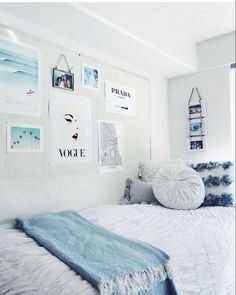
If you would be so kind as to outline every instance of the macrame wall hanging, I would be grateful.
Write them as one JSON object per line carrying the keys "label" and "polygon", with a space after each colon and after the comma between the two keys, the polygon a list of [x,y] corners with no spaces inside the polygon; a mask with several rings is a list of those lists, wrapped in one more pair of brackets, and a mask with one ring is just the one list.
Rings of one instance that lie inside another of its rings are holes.
{"label": "macrame wall hanging", "polygon": [[[64,54],[61,54],[56,65],[53,69],[52,74],[52,86],[54,87],[72,91],[74,90],[74,74],[71,72],[72,68],[73,67],[70,67],[66,57]],[[62,59],[63,59],[66,65],[67,69],[66,71],[58,68],[60,66]]]}
{"label": "macrame wall hanging", "polygon": [[[206,150],[206,106],[205,102],[202,98],[197,87],[193,87],[195,88],[192,88],[190,96],[188,102],[188,111],[187,134],[187,139],[188,151],[202,151]],[[198,99],[194,99],[194,93],[196,93]]]}

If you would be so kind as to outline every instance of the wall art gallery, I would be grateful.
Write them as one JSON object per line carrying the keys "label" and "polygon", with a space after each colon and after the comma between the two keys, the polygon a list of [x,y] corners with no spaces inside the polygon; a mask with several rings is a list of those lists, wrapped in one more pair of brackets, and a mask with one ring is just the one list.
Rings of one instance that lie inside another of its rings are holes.
{"label": "wall art gallery", "polygon": [[[21,120],[21,116],[14,122],[6,121],[6,152],[18,154],[25,153],[44,153],[44,145],[48,145],[48,161],[50,165],[81,163],[89,163],[93,162],[94,140],[98,144],[98,157],[97,162],[99,172],[119,171],[124,169],[124,129],[122,124],[119,120],[115,121],[106,120],[106,114],[125,115],[131,117],[136,117],[136,90],[132,87],[109,80],[105,80],[105,85],[101,85],[101,80],[102,71],[96,65],[78,60],[81,64],[81,71],[76,73],[71,71],[75,64],[69,64],[67,54],[61,52],[55,66],[48,64],[48,74],[51,74],[51,82],[45,95],[48,102],[47,125],[47,139],[44,138],[43,126],[35,121],[32,117],[41,116],[42,90],[44,88],[42,84],[41,61],[43,57],[41,49],[20,42],[16,43],[9,38],[0,37],[0,112],[26,116],[27,120]],[[104,117],[98,120],[98,138],[94,139],[93,132],[92,98],[79,95],[81,87],[91,90],[91,97],[94,90],[100,93],[101,87],[105,87],[105,93],[101,95],[105,112]]]}

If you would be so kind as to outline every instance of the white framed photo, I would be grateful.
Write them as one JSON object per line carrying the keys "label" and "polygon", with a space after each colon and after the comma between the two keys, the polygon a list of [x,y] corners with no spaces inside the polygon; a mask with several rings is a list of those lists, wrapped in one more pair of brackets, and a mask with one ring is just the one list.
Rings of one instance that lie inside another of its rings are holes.
{"label": "white framed photo", "polygon": [[87,88],[93,90],[99,91],[100,89],[100,72],[98,68],[92,65],[82,63],[82,87]]}
{"label": "white framed photo", "polygon": [[190,136],[195,136],[206,135],[206,128],[205,119],[203,118],[194,118],[196,119],[192,119],[188,120],[187,125],[187,134]]}
{"label": "white framed photo", "polygon": [[206,137],[204,136],[191,136],[193,137],[188,137],[187,142],[188,147],[187,147],[189,152],[200,151],[205,151],[206,149]]}
{"label": "white framed photo", "polygon": [[205,117],[206,115],[206,107],[205,102],[201,101],[202,102],[195,102],[188,105],[188,118],[191,119]]}
{"label": "white framed photo", "polygon": [[39,153],[43,152],[43,127],[40,125],[36,124],[20,123],[16,123],[8,122],[7,125],[7,153]]}

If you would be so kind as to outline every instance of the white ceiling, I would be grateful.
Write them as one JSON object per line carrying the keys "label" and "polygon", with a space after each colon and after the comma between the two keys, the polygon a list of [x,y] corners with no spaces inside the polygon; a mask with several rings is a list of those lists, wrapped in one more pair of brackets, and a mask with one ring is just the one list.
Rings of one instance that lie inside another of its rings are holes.
{"label": "white ceiling", "polygon": [[131,63],[148,71],[157,71],[166,76],[172,76],[196,70],[196,43],[206,39],[221,35],[235,30],[234,3],[213,2],[209,3],[199,2],[193,3],[147,2],[143,3],[113,2],[100,2],[94,3],[85,2],[81,3],[0,3],[0,17],[2,11],[26,21],[25,32],[30,24],[46,29],[78,42],[83,43],[102,52]]}
{"label": "white ceiling", "polygon": [[235,29],[235,2],[177,2],[173,3],[169,2],[121,3],[81,3],[92,11],[120,26],[144,38],[150,40],[154,43],[158,43],[158,39],[170,31],[171,31],[175,34],[184,36],[190,42],[198,42],[236,30]]}

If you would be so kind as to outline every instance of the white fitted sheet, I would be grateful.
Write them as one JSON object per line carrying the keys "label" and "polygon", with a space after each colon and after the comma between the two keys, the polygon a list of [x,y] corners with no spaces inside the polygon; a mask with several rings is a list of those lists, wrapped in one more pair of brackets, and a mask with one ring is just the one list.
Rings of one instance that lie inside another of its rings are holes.
{"label": "white fitted sheet", "polygon": [[[187,211],[173,210],[167,209],[160,206],[148,205],[113,205],[85,209],[80,212],[84,217],[103,226],[112,231],[129,238],[138,239],[151,244],[165,251],[171,257],[171,265],[173,270],[174,280],[179,295],[235,295],[234,278],[235,273],[234,266],[235,257],[234,238],[234,223],[235,213],[234,208],[210,207]],[[72,270],[42,247],[38,246],[36,242],[18,230],[1,228],[0,233],[0,295],[38,294],[43,295],[87,295],[98,294],[95,289]]]}

